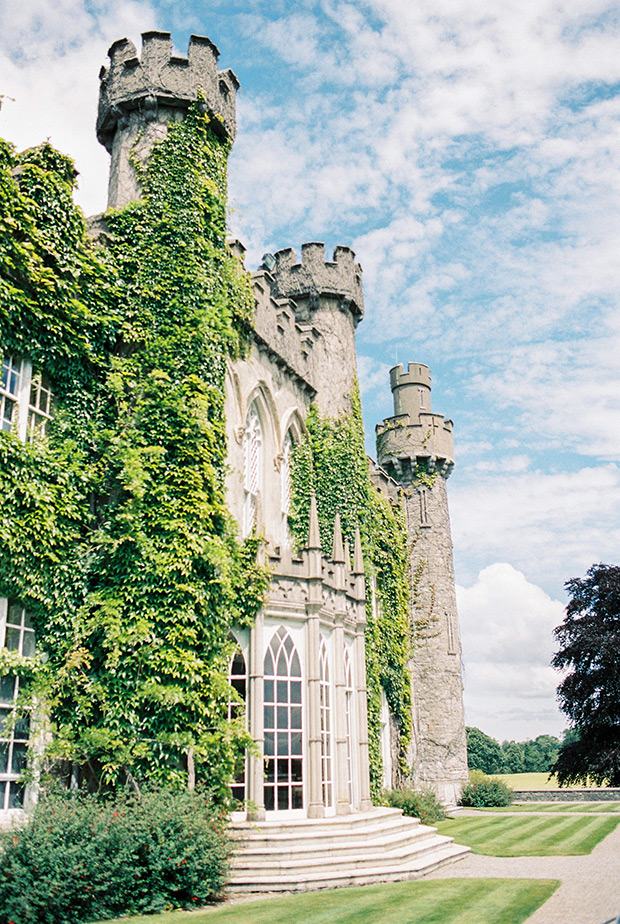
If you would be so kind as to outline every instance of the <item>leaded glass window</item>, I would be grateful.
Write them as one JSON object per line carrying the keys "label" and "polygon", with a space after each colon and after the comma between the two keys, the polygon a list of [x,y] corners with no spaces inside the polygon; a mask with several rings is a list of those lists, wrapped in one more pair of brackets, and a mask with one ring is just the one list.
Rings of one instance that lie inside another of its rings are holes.
{"label": "leaded glass window", "polygon": [[299,656],[290,636],[281,626],[274,635],[267,650],[264,661],[264,797],[266,810],[303,809],[302,679]]}
{"label": "leaded glass window", "polygon": [[245,457],[244,487],[245,491],[243,532],[244,536],[249,536],[255,525],[257,504],[262,472],[262,433],[259,416],[255,405],[252,404],[247,415],[244,439]]}
{"label": "leaded glass window", "polygon": [[352,727],[353,689],[351,661],[347,650],[345,648],[344,657],[345,689],[345,720],[346,742],[346,755],[347,787],[349,804],[353,802],[353,781],[352,758],[352,746],[353,742]]}
{"label": "leaded glass window", "polygon": [[331,702],[329,665],[326,645],[324,640],[321,640],[320,651],[320,700],[322,786],[323,802],[326,808],[333,804],[333,774],[331,720]]}

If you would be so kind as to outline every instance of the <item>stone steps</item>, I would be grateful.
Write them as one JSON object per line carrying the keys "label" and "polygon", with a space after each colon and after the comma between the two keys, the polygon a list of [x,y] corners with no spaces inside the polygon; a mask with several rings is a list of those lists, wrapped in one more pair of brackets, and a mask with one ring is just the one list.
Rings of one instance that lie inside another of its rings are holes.
{"label": "stone steps", "polygon": [[298,821],[243,823],[232,825],[232,835],[238,845],[233,858],[229,887],[233,894],[272,891],[300,891],[341,886],[418,878],[433,869],[464,856],[469,849],[454,844],[452,838],[438,835],[435,828],[421,825],[418,819],[404,817],[399,810],[379,808],[369,812],[323,819],[302,819]]}

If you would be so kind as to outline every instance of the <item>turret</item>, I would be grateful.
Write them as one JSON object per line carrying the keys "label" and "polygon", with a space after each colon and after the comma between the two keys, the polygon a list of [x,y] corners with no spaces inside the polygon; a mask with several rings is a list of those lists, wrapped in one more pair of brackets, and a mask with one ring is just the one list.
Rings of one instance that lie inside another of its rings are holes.
{"label": "turret", "polygon": [[125,38],[115,42],[109,50],[110,65],[101,69],[97,137],[112,156],[110,172],[108,207],[120,207],[140,197],[139,181],[131,162],[134,158],[143,163],[154,143],[166,135],[168,122],[182,120],[190,105],[197,100],[210,119],[212,127],[222,137],[234,140],[236,128],[235,113],[236,94],[239,84],[232,70],[218,71],[218,49],[207,37],[191,35],[187,57],[173,56],[170,32],[151,31],[142,34],[142,51],[140,59],[132,42]]}
{"label": "turret", "polygon": [[431,411],[431,372],[425,364],[409,363],[406,372],[401,364],[389,371],[395,414],[376,427],[379,465],[397,482],[407,524],[410,574],[415,575],[410,603],[410,626],[415,648],[409,664],[412,681],[412,719],[414,738],[409,758],[414,785],[431,789],[447,803],[456,802],[463,784],[467,782],[467,767],[459,634],[446,480],[454,465],[452,422]]}
{"label": "turret", "polygon": [[452,421],[444,419],[442,415],[433,413],[431,407],[431,375],[428,366],[420,363],[409,363],[406,373],[401,364],[390,370],[390,381],[394,403],[394,416],[386,419],[376,427],[377,451],[378,463],[394,478],[405,485],[414,482],[420,473],[431,474],[437,472],[447,479],[454,466],[454,454],[452,428]]}
{"label": "turret", "polygon": [[355,261],[355,254],[349,247],[341,246],[335,247],[332,261],[326,261],[324,243],[313,242],[302,244],[300,263],[294,249],[289,248],[265,255],[262,270],[270,275],[272,297],[288,299],[295,305],[295,318],[298,325],[310,324],[317,334],[309,360],[308,376],[317,393],[316,401],[320,411],[324,416],[336,417],[351,410],[351,393],[356,374],[355,353],[355,330],[364,313],[361,268]]}

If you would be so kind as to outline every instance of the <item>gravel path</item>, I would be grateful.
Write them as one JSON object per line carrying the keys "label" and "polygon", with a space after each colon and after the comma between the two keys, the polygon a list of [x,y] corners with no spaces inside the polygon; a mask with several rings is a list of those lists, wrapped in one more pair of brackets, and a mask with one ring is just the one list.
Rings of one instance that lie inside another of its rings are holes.
{"label": "gravel path", "polygon": [[620,825],[596,846],[590,855],[569,857],[526,857],[512,858],[492,857],[470,854],[463,859],[447,867],[428,874],[424,879],[455,878],[540,878],[561,880],[561,885],[546,903],[527,919],[527,924],[602,924],[620,915]]}

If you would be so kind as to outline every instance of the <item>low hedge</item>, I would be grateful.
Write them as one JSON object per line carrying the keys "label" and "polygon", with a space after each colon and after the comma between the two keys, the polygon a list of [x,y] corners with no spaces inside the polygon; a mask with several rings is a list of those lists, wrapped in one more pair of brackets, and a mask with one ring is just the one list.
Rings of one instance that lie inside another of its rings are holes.
{"label": "low hedge", "polygon": [[513,799],[513,791],[507,784],[500,780],[490,778],[480,771],[470,771],[470,781],[463,789],[459,803],[463,807],[501,807],[509,805]]}
{"label": "low hedge", "polygon": [[0,921],[4,924],[67,924],[111,918],[128,913],[158,912],[166,909],[197,907],[221,897],[228,870],[229,845],[226,815],[203,794],[156,792],[111,800],[84,795],[56,795],[42,798],[27,825],[0,834]]}
{"label": "low hedge", "polygon": [[404,815],[419,818],[423,824],[430,824],[443,820],[446,816],[445,809],[434,793],[429,790],[418,790],[408,787],[394,790],[384,791],[382,801],[386,805],[401,809]]}

